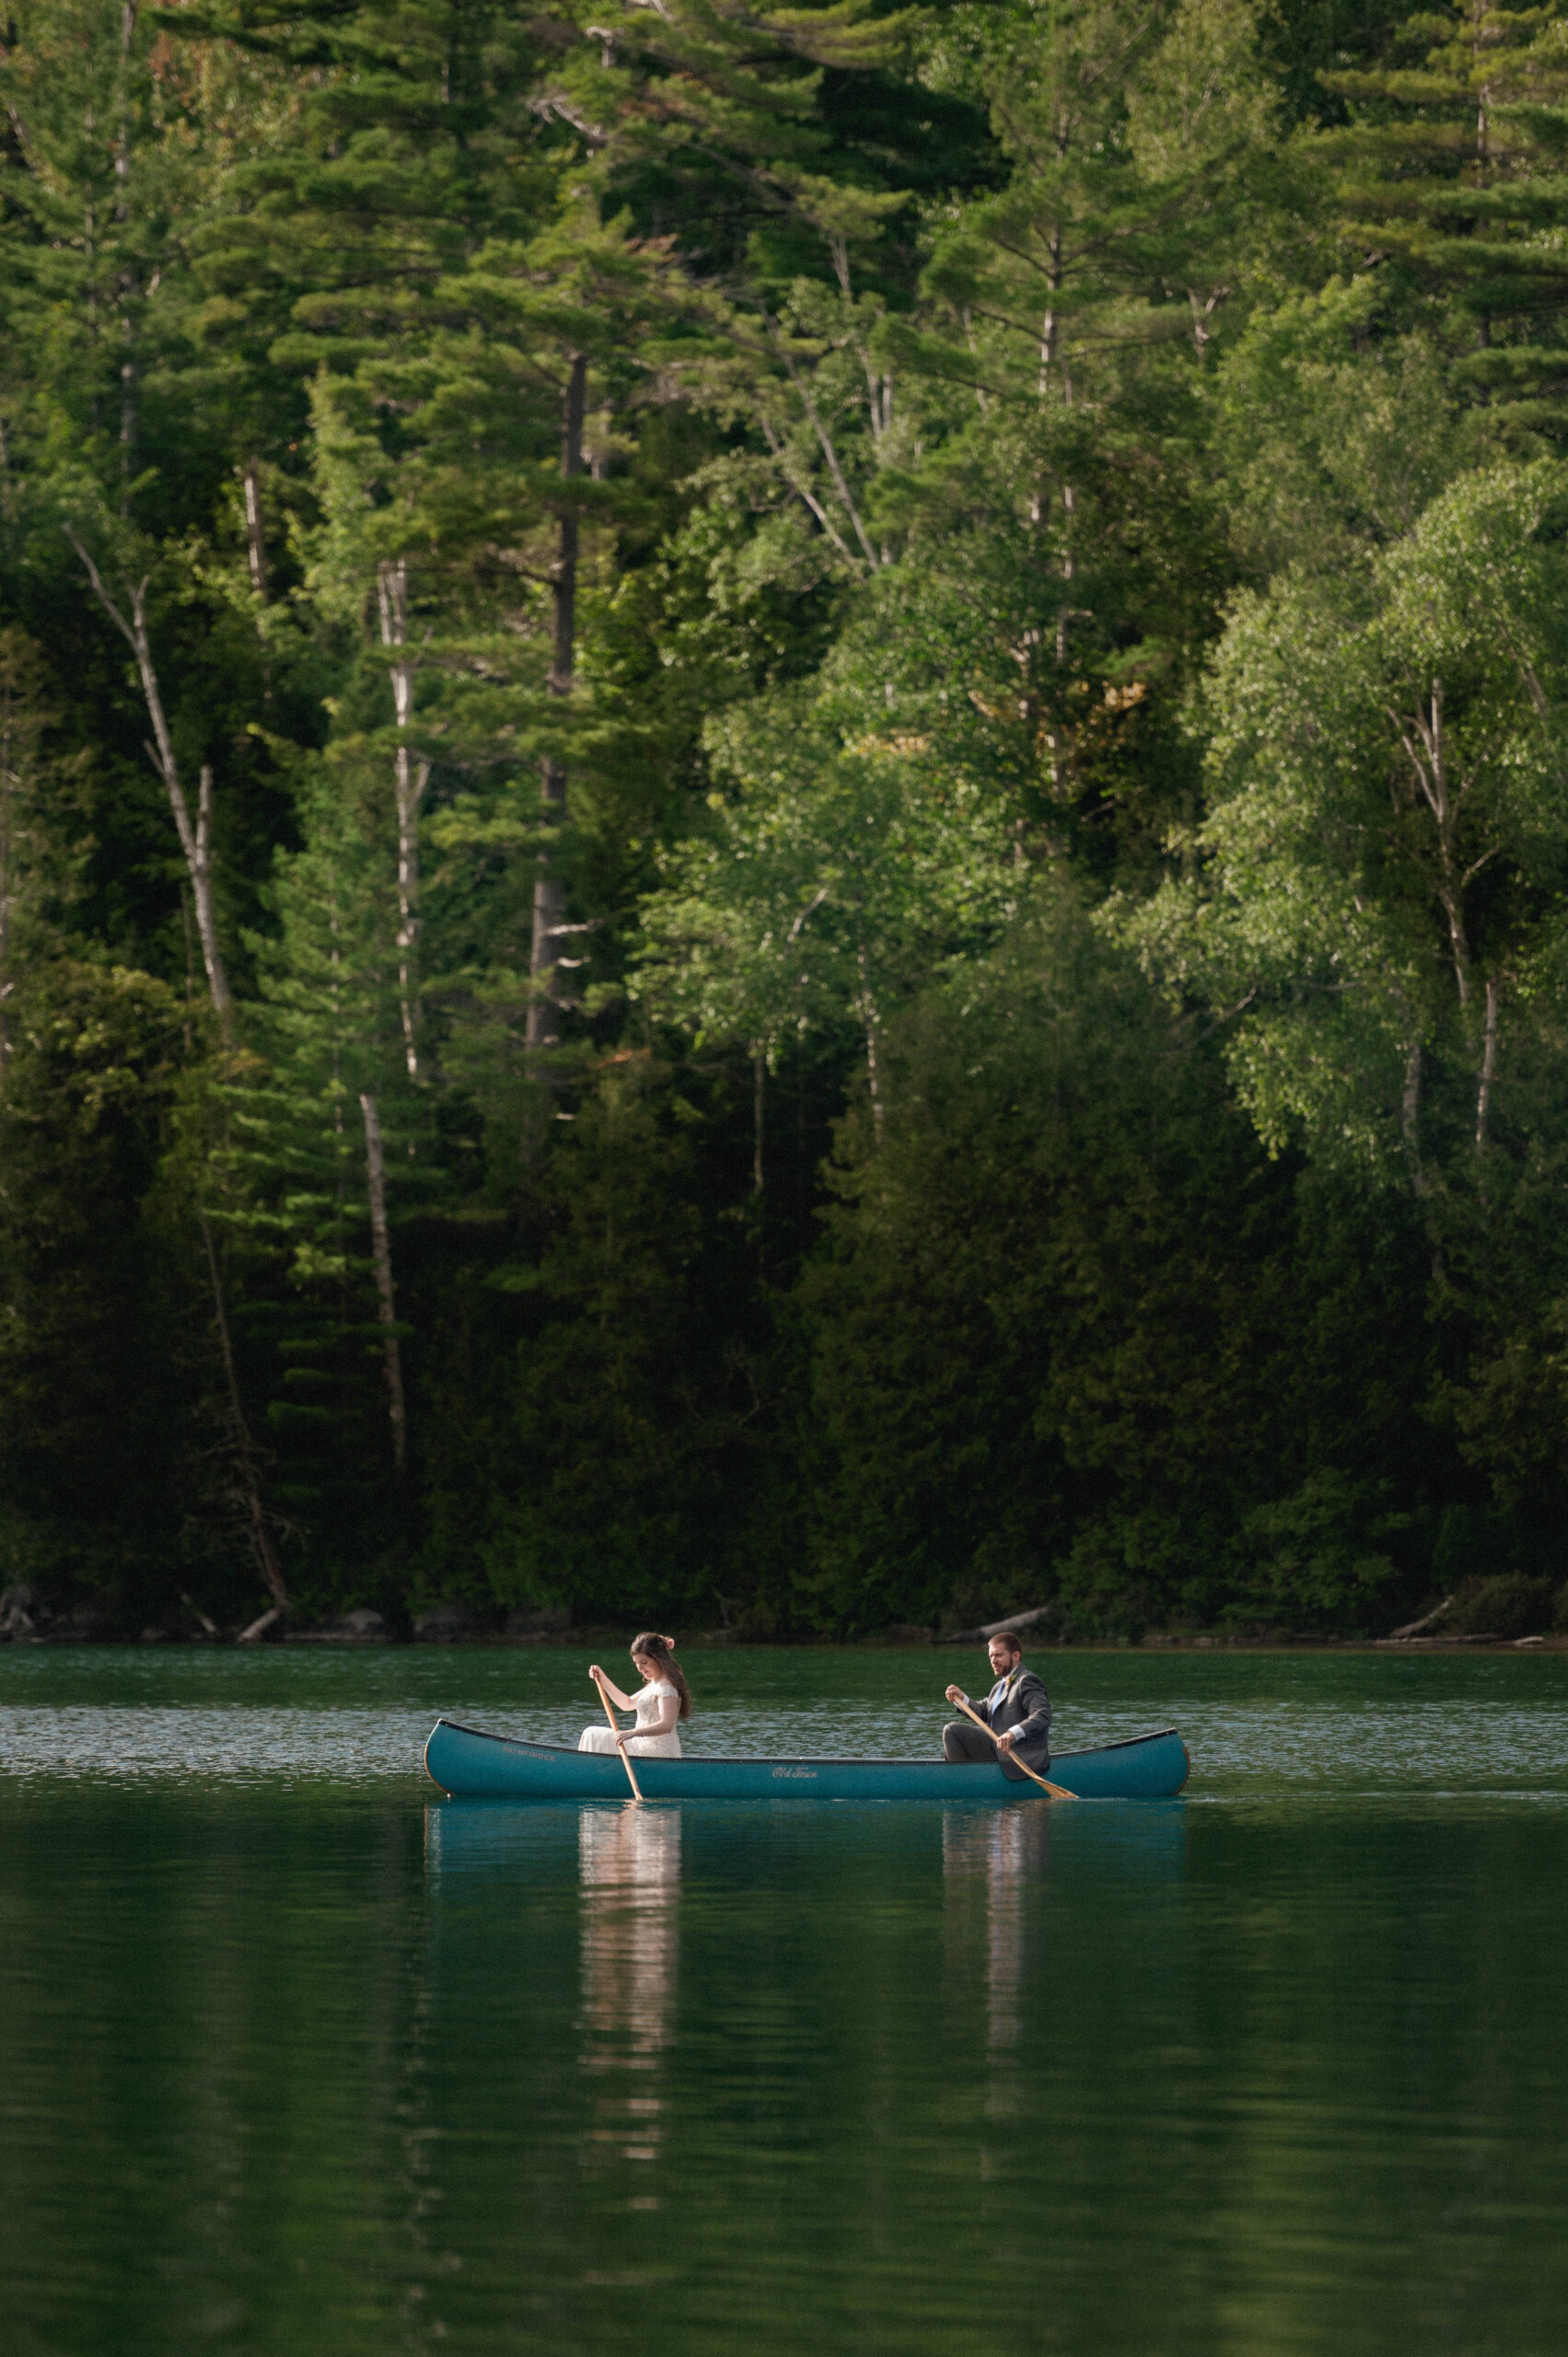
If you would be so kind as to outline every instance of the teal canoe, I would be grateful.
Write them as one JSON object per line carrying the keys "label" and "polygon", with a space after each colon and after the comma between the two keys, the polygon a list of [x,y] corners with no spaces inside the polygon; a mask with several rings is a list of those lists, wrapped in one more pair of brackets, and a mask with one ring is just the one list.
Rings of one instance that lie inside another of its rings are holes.
{"label": "teal canoe", "polygon": [[[911,1801],[1005,1803],[1040,1796],[1038,1787],[1025,1780],[1014,1782],[993,1764],[954,1765],[939,1759],[884,1760],[644,1756],[634,1759],[638,1782],[648,1801],[806,1799],[820,1801]],[[627,1797],[628,1779],[618,1757],[488,1733],[444,1718],[438,1720],[424,1747],[424,1764],[433,1782],[452,1797],[618,1801]],[[1191,1769],[1186,1747],[1175,1728],[1051,1758],[1050,1779],[1084,1799],[1170,1799],[1182,1790]]]}

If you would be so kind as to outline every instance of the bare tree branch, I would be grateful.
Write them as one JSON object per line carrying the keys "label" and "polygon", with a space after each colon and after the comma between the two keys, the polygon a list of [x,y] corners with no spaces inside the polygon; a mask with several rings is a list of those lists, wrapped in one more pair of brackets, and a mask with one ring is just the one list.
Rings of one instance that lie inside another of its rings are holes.
{"label": "bare tree branch", "polygon": [[834,447],[824,427],[813,400],[798,372],[783,334],[769,312],[763,308],[761,315],[819,441],[840,496],[870,568],[877,571],[880,561],[871,543],[846,482]]}
{"label": "bare tree branch", "polygon": [[151,650],[145,617],[146,579],[128,587],[130,620],[125,617],[106,586],[98,566],[72,528],[66,525],[64,532],[86,570],[89,583],[103,610],[129,644],[135,658],[155,741],[147,750],[168,793],[191,883],[210,995],[226,1041],[233,1037],[233,1001],[217,938],[210,857],[211,770],[203,770],[202,800],[194,824],[183,791]]}

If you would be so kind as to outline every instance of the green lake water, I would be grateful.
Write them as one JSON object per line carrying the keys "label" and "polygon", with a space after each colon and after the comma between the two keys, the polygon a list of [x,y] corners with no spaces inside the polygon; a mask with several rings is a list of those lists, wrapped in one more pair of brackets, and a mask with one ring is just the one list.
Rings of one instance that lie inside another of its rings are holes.
{"label": "green lake water", "polygon": [[[860,2350],[958,2357],[1037,2348],[1102,2357],[1396,2351],[1559,2357],[1568,2340],[1568,1656],[1041,1655],[1063,1748],[1174,1722],[1194,1759],[1181,1803],[953,1808],[772,1804],[648,1808],[445,1803],[421,1777],[418,1752],[434,1713],[560,1738],[594,1720],[584,1655],[563,1651],[34,1651],[0,1652],[0,2340],[10,2357],[388,2357],[400,2351],[763,2356]],[[981,1682],[978,1655],[806,1650],[693,1653],[694,1749],[914,1753],[933,1747],[948,1676]]]}

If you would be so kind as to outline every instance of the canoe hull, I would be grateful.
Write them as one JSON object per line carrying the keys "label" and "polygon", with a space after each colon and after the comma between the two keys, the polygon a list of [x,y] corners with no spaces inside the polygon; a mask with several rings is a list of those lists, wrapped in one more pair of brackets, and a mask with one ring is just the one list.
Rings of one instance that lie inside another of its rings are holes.
{"label": "canoe hull", "polygon": [[[953,1764],[941,1759],[867,1760],[637,1757],[638,1782],[649,1801],[790,1799],[1005,1804],[1040,1796],[1035,1784],[1010,1781],[995,1764]],[[453,1797],[621,1801],[629,1794],[624,1767],[617,1757],[491,1734],[441,1718],[425,1744],[424,1765],[434,1782]],[[1176,1730],[1167,1729],[1130,1740],[1052,1757],[1049,1777],[1082,1798],[1167,1799],[1180,1792],[1190,1772],[1187,1750]]]}

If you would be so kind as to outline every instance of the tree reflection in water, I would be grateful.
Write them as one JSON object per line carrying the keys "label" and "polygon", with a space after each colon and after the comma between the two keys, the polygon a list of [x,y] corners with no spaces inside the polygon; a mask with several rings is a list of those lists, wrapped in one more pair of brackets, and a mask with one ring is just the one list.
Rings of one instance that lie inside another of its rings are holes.
{"label": "tree reflection in water", "polygon": [[585,1806],[579,1815],[579,1864],[582,1891],[582,2019],[584,2068],[602,2077],[587,2131],[591,2155],[645,2163],[659,2158],[667,2103],[656,2076],[672,2032],[677,1981],[681,1830],[679,1808],[628,1804],[615,1810]]}

